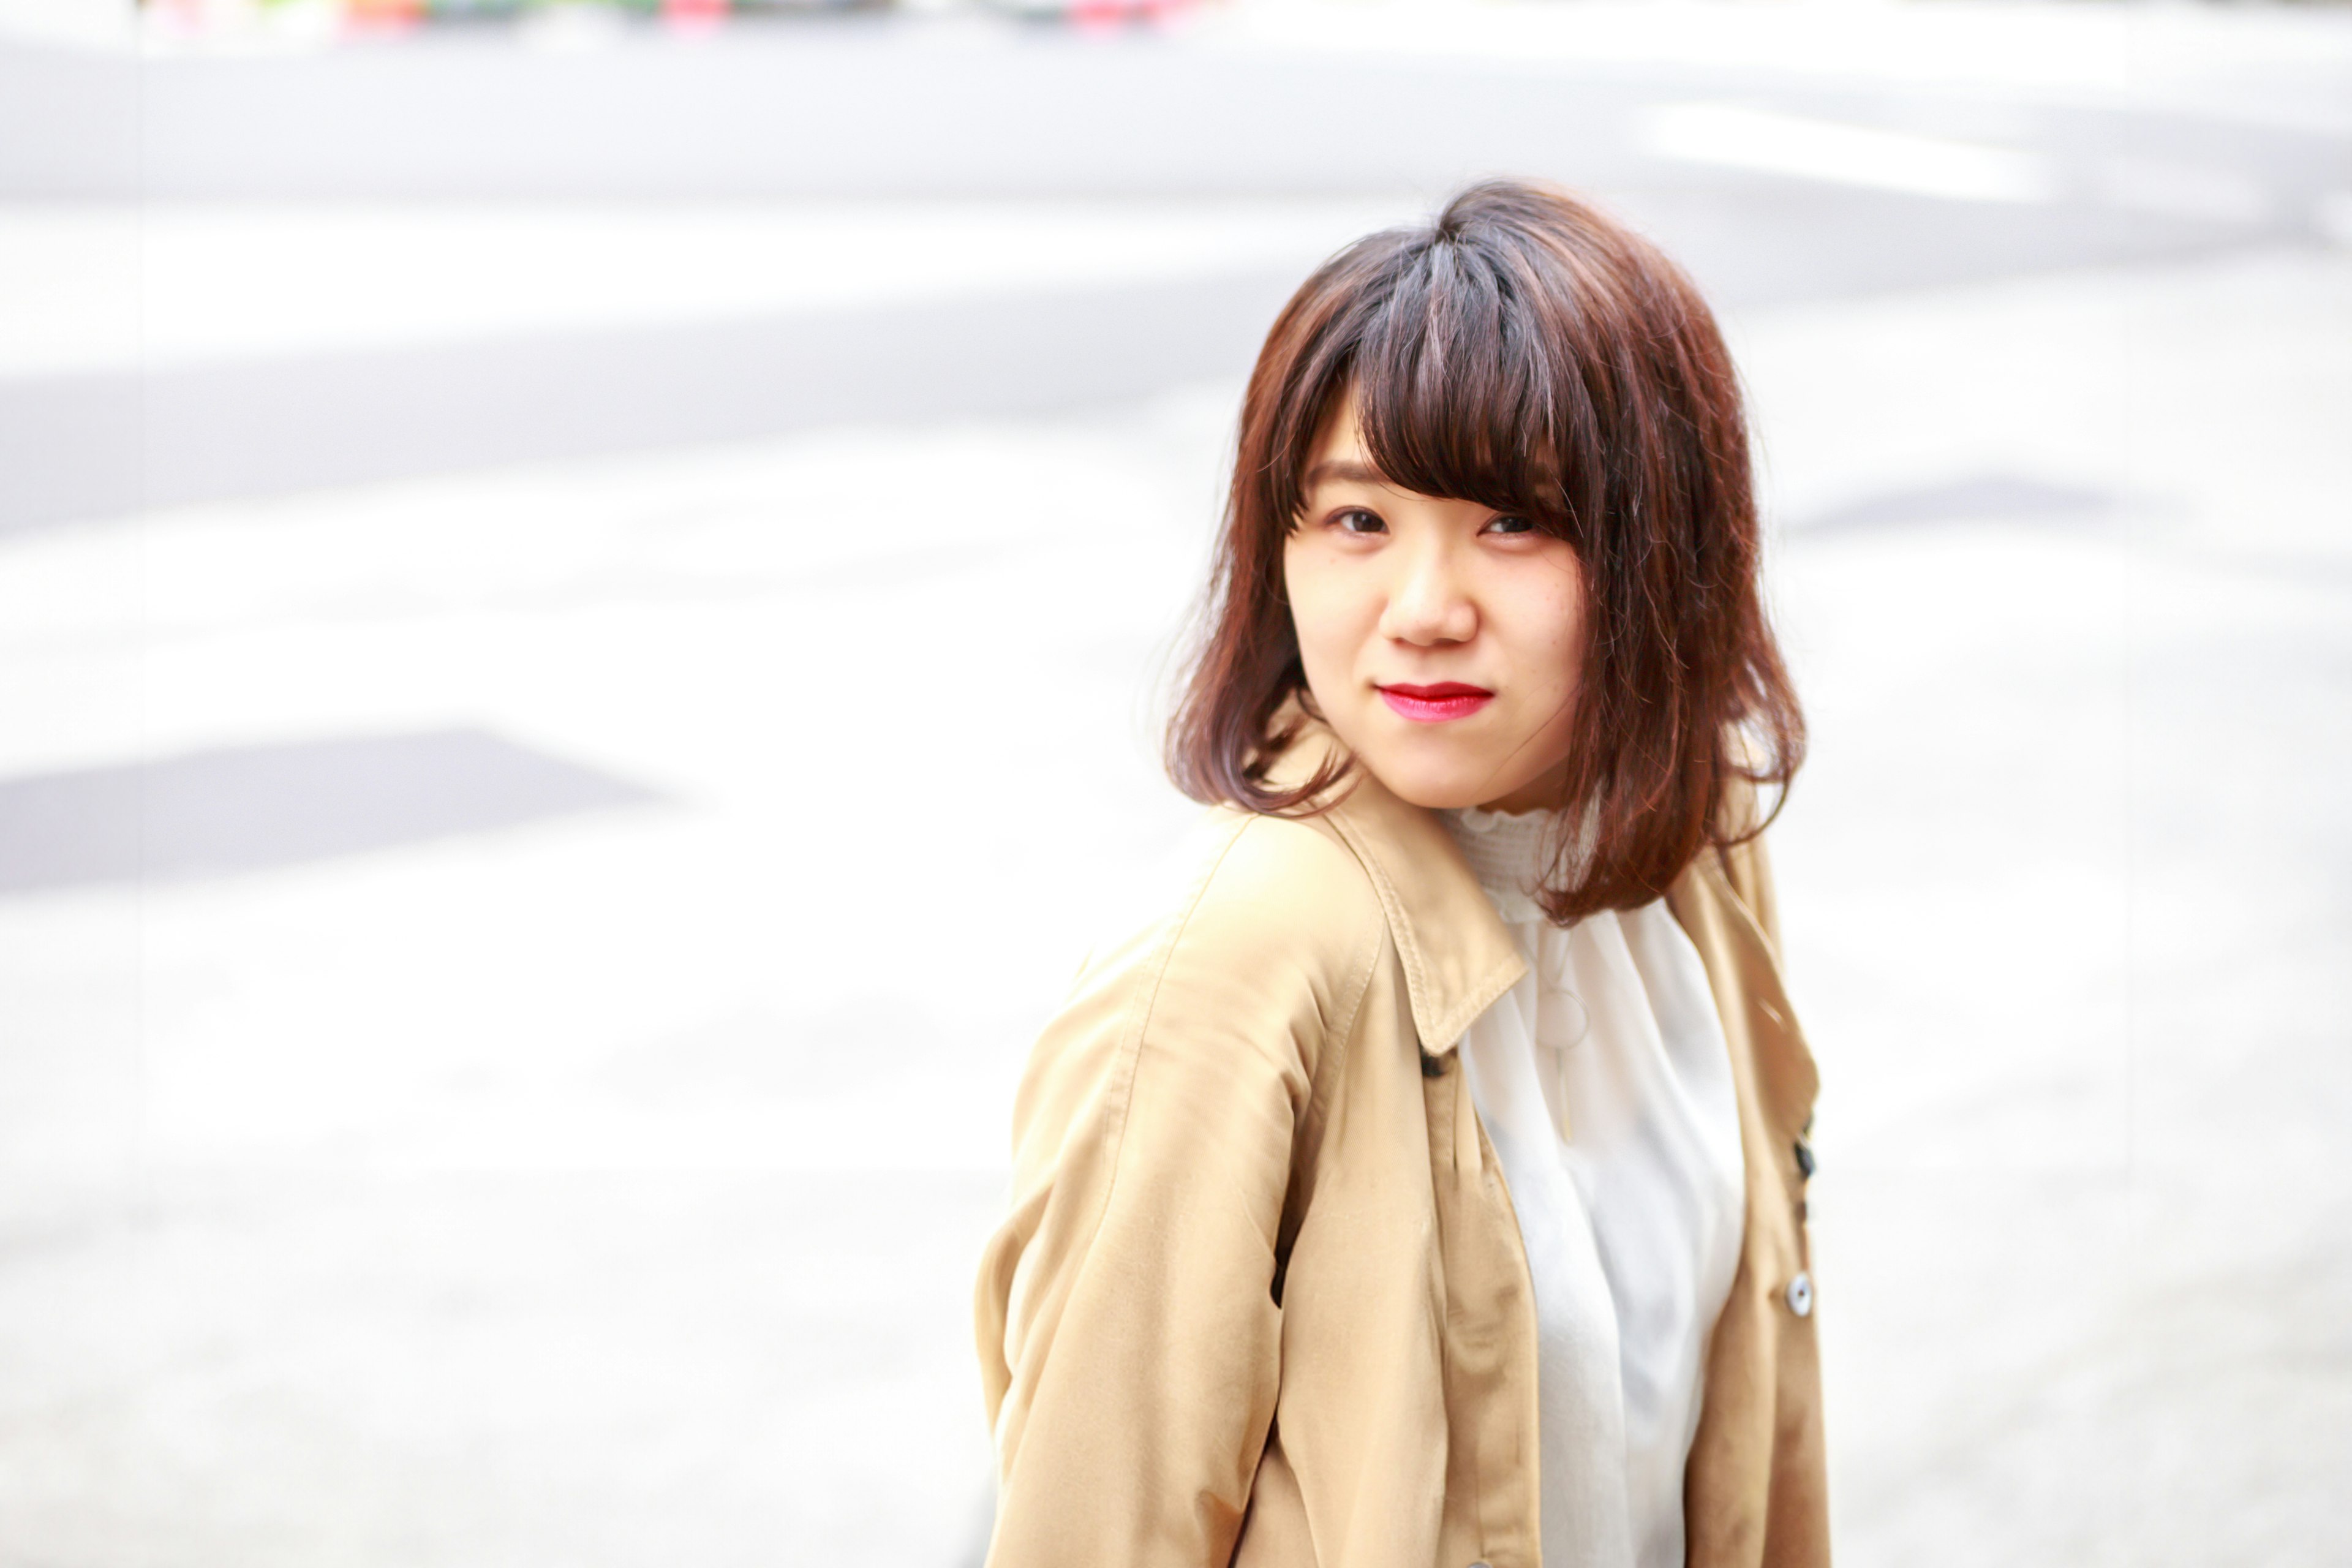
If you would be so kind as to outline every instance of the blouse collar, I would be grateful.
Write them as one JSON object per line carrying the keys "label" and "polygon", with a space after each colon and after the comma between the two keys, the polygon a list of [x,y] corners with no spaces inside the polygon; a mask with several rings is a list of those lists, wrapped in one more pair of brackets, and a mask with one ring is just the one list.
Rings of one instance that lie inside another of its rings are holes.
{"label": "blouse collar", "polygon": [[1515,923],[1547,919],[1537,898],[1557,859],[1561,817],[1558,812],[1543,810],[1510,814],[1473,807],[1457,810],[1441,810],[1434,814],[1462,853],[1468,867],[1507,921]]}

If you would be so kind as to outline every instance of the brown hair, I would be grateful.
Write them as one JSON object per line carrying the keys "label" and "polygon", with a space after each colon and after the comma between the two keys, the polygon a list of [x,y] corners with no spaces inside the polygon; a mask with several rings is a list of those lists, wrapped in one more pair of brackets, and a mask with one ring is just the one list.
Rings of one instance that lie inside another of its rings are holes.
{"label": "brown hair", "polygon": [[1464,190],[1428,227],[1383,231],[1353,244],[1308,278],[1276,320],[1247,386],[1229,500],[1194,665],[1169,730],[1166,758],[1177,785],[1195,799],[1293,816],[1325,808],[1351,764],[1342,762],[1291,790],[1270,786],[1267,769],[1297,733],[1276,720],[1294,693],[1312,710],[1284,585],[1283,544],[1302,510],[1301,473],[1326,414],[1351,395],[1371,458],[1401,489],[1507,510],[1571,543],[1585,571],[1587,640],[1564,797],[1583,843],[1561,845],[1542,902],[1556,922],[1655,899],[1705,847],[1752,837],[1770,818],[1751,806],[1757,785],[1773,785],[1772,814],[1803,756],[1804,723],[1762,606],[1748,432],[1736,374],[1714,318],[1685,275],[1648,242],[1561,190],[1498,180]]}

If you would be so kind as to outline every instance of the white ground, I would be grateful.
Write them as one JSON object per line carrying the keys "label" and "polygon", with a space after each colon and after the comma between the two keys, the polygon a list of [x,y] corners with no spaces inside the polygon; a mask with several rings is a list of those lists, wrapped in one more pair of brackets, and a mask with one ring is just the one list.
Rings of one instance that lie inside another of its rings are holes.
{"label": "white ground", "polygon": [[[0,1563],[101,1567],[962,1562],[984,1517],[987,1451],[968,1338],[971,1269],[999,1197],[1011,1075],[1105,896],[1188,819],[1151,763],[1153,690],[1203,552],[1236,387],[1215,384],[1084,418],[827,432],[765,445],[236,504],[16,535],[0,548],[0,776],[299,736],[475,726],[660,791],[666,805],[178,888],[58,891],[0,903]],[[1814,1198],[1841,1556],[1849,1564],[2341,1563],[2352,1559],[2352,258],[2291,251],[1753,314],[1736,321],[1780,517],[1776,592],[1815,724],[1816,754],[1776,838],[1794,985],[1824,1072]],[[1990,473],[2116,497],[2099,510],[1801,527],[1873,495]]]}

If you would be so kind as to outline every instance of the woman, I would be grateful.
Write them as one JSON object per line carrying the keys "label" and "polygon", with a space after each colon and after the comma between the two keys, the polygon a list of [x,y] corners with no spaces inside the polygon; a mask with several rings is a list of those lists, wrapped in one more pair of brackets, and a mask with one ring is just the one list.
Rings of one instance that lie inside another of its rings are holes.
{"label": "woman", "polygon": [[1093,958],[1035,1047],[1016,1103],[1014,1205],[982,1268],[978,1339],[1002,1483],[991,1562],[1002,1564],[1326,1564],[1341,1568],[1799,1563],[1827,1561],[1822,1451],[1802,1193],[1814,1073],[1780,985],[1757,786],[1783,791],[1802,752],[1801,718],[1761,609],[1747,437],[1732,365],[1690,283],[1648,244],[1559,191],[1499,182],[1467,190],[1428,229],[1376,234],[1326,264],[1282,311],[1252,376],[1202,650],[1170,735],[1177,782],[1215,809],[1187,880],[1142,928]]}

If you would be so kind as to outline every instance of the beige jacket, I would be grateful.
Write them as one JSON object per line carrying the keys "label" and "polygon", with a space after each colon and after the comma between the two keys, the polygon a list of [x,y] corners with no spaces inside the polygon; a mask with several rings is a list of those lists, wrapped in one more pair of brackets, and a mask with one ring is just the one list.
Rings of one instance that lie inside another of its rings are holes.
{"label": "beige jacket", "polygon": [[[1095,958],[1035,1046],[1016,1100],[1013,1210],[987,1249],[977,1290],[978,1345],[1000,1466],[1000,1503],[989,1562],[1002,1568],[1240,1564],[1307,1568],[1538,1568],[1536,1326],[1525,1256],[1503,1176],[1452,1054],[1469,1023],[1525,971],[1509,934],[1439,823],[1359,772],[1344,801],[1314,819],[1220,812],[1205,864],[1165,917]],[[1668,891],[1668,905],[1703,957],[1731,1048],[1746,1159],[1747,1221],[1740,1266],[1710,1344],[1700,1425],[1685,1475],[1688,1561],[1696,1568],[1827,1562],[1821,1397],[1801,1193],[1815,1073],[1777,977],[1771,891],[1760,846],[1704,855]],[[1334,742],[1318,727],[1285,757],[1281,773],[1301,778]]]}

